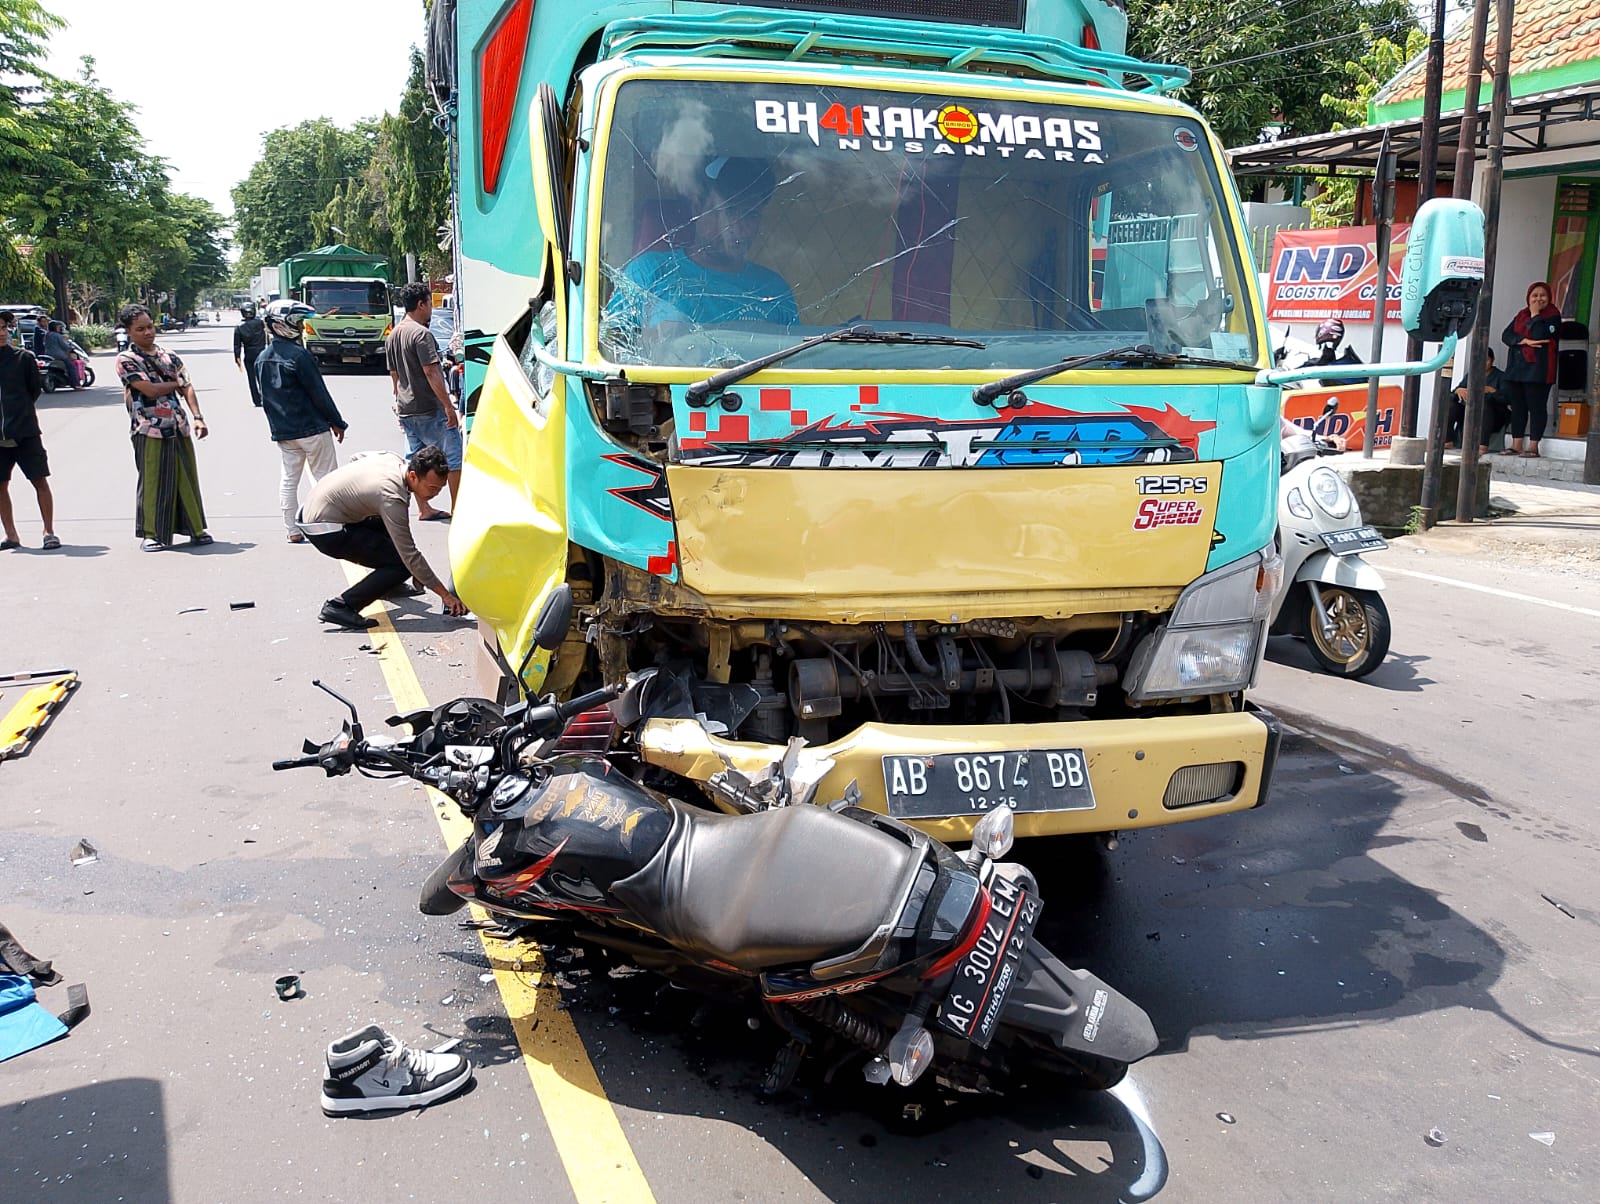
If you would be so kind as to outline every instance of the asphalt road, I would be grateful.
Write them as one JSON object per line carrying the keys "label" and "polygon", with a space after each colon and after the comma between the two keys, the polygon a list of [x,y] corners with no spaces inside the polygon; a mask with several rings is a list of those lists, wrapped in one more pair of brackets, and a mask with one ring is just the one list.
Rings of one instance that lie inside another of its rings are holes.
{"label": "asphalt road", "polygon": [[[67,1039],[0,1065],[0,1199],[103,1200],[317,1199],[838,1200],[1580,1200],[1600,1181],[1595,1017],[1600,996],[1593,730],[1599,597],[1593,577],[1514,557],[1400,545],[1379,559],[1392,572],[1393,660],[1364,684],[1321,677],[1293,641],[1275,641],[1256,697],[1291,723],[1271,804],[1253,813],[1135,834],[1112,853],[1022,848],[1048,870],[1045,940],[1145,1005],[1163,1044],[1113,1096],[1070,1093],[954,1102],[837,1082],[770,1105],[755,1097],[770,1038],[641,975],[616,981],[562,964],[558,991],[522,955],[414,910],[417,886],[446,848],[430,804],[413,785],[269,772],[267,764],[337,725],[337,706],[309,684],[320,676],[380,721],[412,670],[432,700],[469,691],[474,630],[416,599],[391,611],[397,642],[324,630],[314,612],[344,581],[338,565],[284,541],[276,506],[277,455],[228,355],[227,332],[202,330],[166,340],[191,363],[214,434],[199,450],[214,547],[143,555],[132,535],[132,464],[116,385],[45,399],[42,416],[55,474],[62,553],[42,554],[28,489],[12,483],[28,550],[0,558],[1,672],[70,666],[84,681],[27,757],[0,766],[0,916],[29,948],[88,986],[95,1014]],[[330,1121],[316,1105],[324,1044],[371,1020],[418,1044],[459,1037],[479,1069],[473,1092],[418,1114]],[[330,384],[353,429],[343,451],[400,446],[384,378],[339,375]],[[285,971],[301,974],[307,997],[282,1004],[271,983]],[[100,850],[96,863],[74,866],[68,852],[83,837]],[[423,550],[442,563],[445,529],[423,528]]]}

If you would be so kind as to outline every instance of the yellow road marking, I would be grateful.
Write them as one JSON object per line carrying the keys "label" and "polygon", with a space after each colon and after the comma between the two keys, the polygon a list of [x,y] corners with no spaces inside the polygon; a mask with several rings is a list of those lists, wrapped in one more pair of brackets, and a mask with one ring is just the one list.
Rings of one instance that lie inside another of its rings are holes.
{"label": "yellow road marking", "polygon": [[[655,1199],[568,1012],[559,1009],[560,994],[536,947],[521,950],[515,958],[499,943],[479,935],[523,1056],[523,1061],[579,1204],[653,1204]],[[412,664],[382,605],[374,609],[380,625],[368,631],[398,714],[429,706]],[[448,847],[454,849],[470,834],[471,824],[445,796],[428,788],[426,792]],[[344,570],[353,584],[365,571],[346,563]],[[488,915],[474,905],[473,914],[481,919]]]}

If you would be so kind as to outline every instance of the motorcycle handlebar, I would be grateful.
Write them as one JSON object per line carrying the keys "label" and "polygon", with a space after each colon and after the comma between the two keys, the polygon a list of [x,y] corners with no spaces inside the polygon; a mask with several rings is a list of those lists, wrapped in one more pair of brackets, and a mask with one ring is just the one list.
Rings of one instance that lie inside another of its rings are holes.
{"label": "motorcycle handlebar", "polygon": [[623,686],[617,685],[607,685],[589,693],[576,697],[558,705],[557,712],[561,720],[569,719],[595,707],[614,700],[622,693]]}
{"label": "motorcycle handlebar", "polygon": [[286,770],[295,768],[316,766],[320,763],[315,756],[304,756],[304,757],[276,760],[272,764],[272,769],[276,771]]}

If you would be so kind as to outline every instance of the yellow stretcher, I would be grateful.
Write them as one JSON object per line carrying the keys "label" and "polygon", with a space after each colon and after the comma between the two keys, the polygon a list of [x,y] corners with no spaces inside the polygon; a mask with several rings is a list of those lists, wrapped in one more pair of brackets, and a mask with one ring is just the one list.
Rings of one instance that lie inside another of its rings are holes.
{"label": "yellow stretcher", "polygon": [[0,676],[0,688],[23,683],[36,683],[26,687],[0,721],[0,761],[22,755],[45,726],[53,713],[76,686],[79,680],[77,672],[70,670],[51,670]]}

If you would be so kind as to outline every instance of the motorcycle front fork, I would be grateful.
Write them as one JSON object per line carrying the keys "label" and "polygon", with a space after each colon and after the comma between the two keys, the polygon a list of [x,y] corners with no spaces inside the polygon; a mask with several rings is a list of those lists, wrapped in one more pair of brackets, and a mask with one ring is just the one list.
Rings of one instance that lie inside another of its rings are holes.
{"label": "motorcycle front fork", "polygon": [[1319,583],[1315,581],[1309,581],[1305,583],[1310,593],[1311,603],[1317,622],[1325,639],[1332,639],[1334,632],[1334,627],[1320,593]]}

